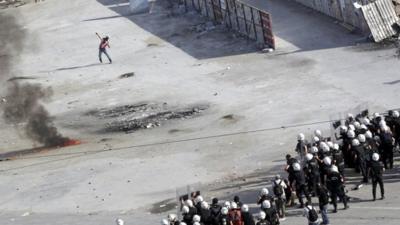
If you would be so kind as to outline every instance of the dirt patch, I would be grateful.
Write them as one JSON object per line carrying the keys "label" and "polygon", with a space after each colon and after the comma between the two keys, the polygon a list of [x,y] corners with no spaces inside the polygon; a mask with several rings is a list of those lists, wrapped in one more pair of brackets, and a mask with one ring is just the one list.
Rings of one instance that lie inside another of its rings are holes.
{"label": "dirt patch", "polygon": [[32,80],[37,78],[26,76],[16,76],[18,77],[13,77],[7,80],[10,81],[8,82],[19,80]]}
{"label": "dirt patch", "polygon": [[382,50],[392,49],[397,47],[397,44],[398,40],[396,39],[387,39],[383,41],[378,43],[372,42],[362,43],[356,44],[358,45],[350,48],[350,49],[357,52],[379,51]]}
{"label": "dirt patch", "polygon": [[226,123],[235,123],[239,121],[242,117],[237,115],[232,114],[228,114],[222,117],[221,118],[222,121]]}
{"label": "dirt patch", "polygon": [[193,118],[201,114],[204,110],[208,109],[208,105],[197,105],[183,108],[171,107],[166,103],[138,103],[140,104],[126,105],[110,108],[104,108],[90,111],[85,115],[89,116],[93,116],[106,121],[105,127],[102,131],[109,132],[124,132],[128,133],[143,129],[148,129],[160,126],[167,121],[180,119],[181,120]]}

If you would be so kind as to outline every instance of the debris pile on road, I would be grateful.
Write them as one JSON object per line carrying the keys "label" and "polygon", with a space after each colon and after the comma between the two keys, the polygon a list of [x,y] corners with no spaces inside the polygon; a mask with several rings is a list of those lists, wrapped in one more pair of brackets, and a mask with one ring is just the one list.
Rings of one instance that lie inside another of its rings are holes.
{"label": "debris pile on road", "polygon": [[167,103],[157,104],[159,103],[144,103],[140,104],[119,106],[114,108],[104,108],[90,111],[85,115],[94,116],[100,119],[107,120],[105,131],[108,132],[116,132],[121,131],[129,133],[141,129],[148,129],[161,126],[163,122],[176,119],[185,119],[192,118],[208,108],[209,106],[201,105],[183,108],[170,108]]}
{"label": "debris pile on road", "polygon": [[11,6],[15,7],[17,7],[27,4],[23,1],[19,0],[0,0],[0,9],[3,9]]}

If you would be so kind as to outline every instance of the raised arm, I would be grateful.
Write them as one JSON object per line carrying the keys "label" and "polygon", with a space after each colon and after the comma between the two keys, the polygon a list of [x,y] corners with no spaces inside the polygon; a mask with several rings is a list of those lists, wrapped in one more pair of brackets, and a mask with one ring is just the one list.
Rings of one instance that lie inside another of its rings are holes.
{"label": "raised arm", "polygon": [[102,40],[101,36],[96,32],[97,33],[95,33],[100,40]]}

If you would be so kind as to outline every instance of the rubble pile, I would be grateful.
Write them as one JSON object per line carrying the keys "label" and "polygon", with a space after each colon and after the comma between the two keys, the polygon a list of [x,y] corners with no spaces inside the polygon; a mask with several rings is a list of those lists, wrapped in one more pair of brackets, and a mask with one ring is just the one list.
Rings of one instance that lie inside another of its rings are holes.
{"label": "rubble pile", "polygon": [[177,119],[187,119],[192,118],[208,108],[209,106],[201,105],[183,108],[175,108],[169,107],[167,103],[140,103],[142,104],[129,105],[125,105],[112,108],[104,108],[97,110],[93,110],[87,113],[88,116],[93,116],[106,121],[104,132],[124,132],[128,133],[143,129],[148,129],[161,126],[165,121]]}

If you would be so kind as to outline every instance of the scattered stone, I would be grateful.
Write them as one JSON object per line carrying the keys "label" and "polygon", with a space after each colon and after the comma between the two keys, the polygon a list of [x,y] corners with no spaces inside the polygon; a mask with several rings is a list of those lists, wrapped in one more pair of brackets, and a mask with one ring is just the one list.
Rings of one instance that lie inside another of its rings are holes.
{"label": "scattered stone", "polygon": [[195,116],[208,108],[208,106],[204,105],[179,109],[170,110],[167,103],[157,104],[150,104],[127,105],[121,106],[109,109],[102,109],[89,111],[86,115],[95,116],[101,119],[112,119],[112,121],[107,122],[104,131],[110,132],[123,131],[127,133],[142,129],[149,129],[161,126],[163,122],[175,119],[187,119]]}
{"label": "scattered stone", "polygon": [[136,74],[133,72],[128,72],[130,73],[126,73],[119,76],[120,79],[129,78],[134,76]]}
{"label": "scattered stone", "polygon": [[274,51],[274,49],[272,48],[266,48],[262,49],[262,52],[265,53],[270,53]]}
{"label": "scattered stone", "polygon": [[28,216],[32,213],[28,212],[23,213],[21,216],[24,217]]}

